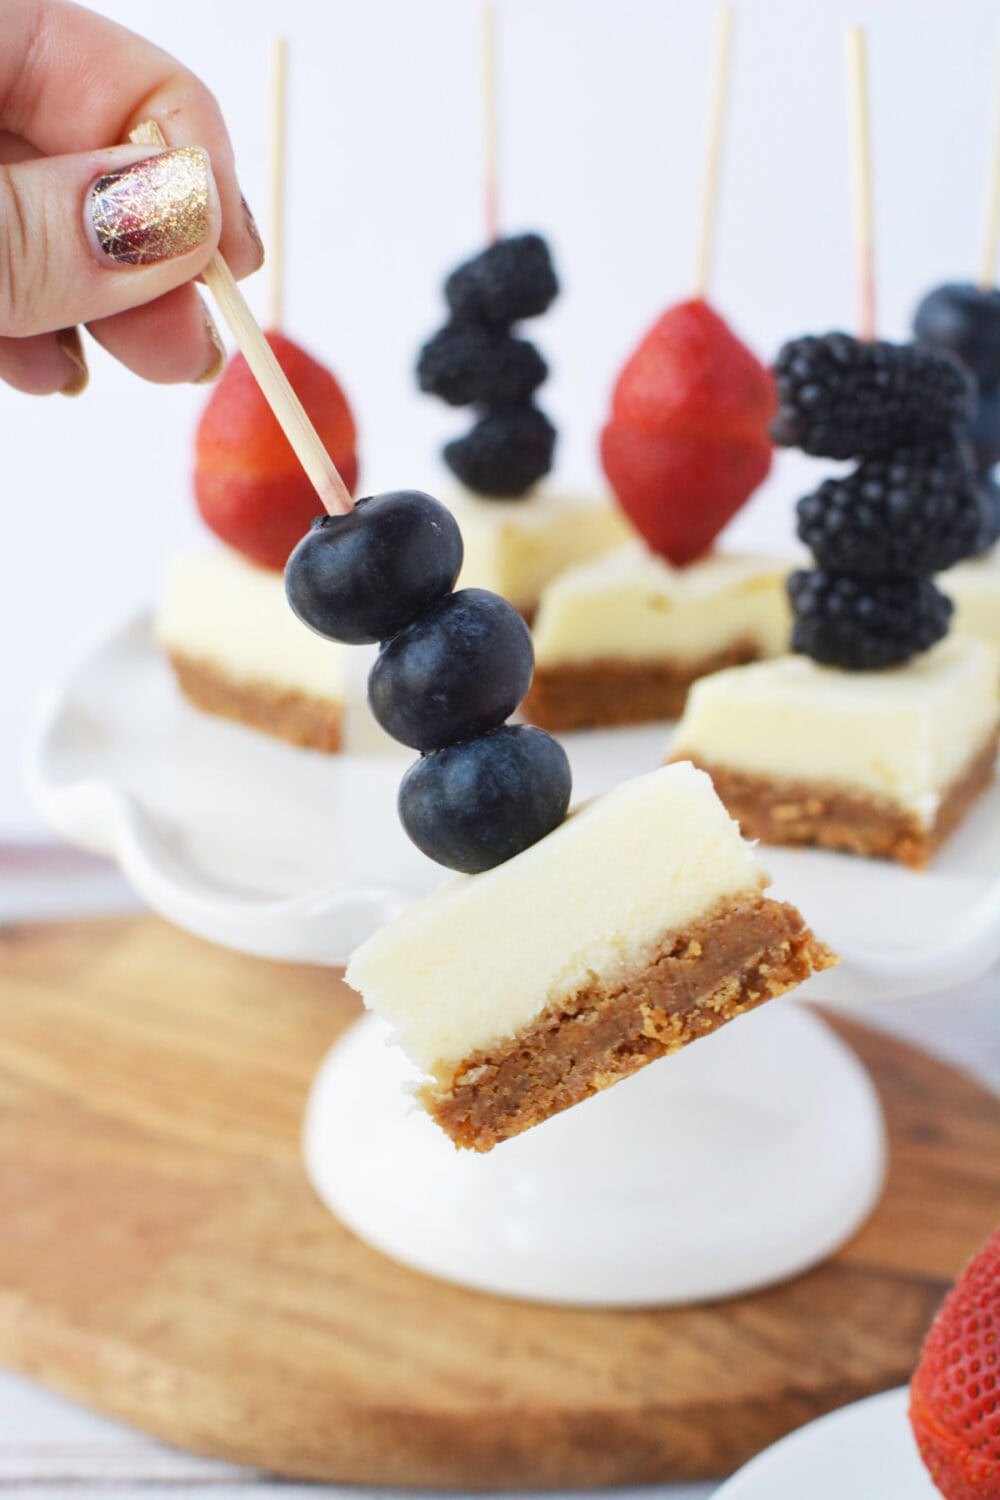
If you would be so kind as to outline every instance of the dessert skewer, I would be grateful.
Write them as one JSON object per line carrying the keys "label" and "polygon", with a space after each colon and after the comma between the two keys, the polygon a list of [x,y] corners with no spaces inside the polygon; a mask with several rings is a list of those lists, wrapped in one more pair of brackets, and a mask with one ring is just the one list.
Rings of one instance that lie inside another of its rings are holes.
{"label": "dessert skewer", "polygon": [[[400,491],[352,501],[223,261],[217,255],[205,280],[296,452],[332,502],[291,554],[285,571],[288,600],[301,619],[328,640],[380,644],[368,682],[371,708],[389,734],[423,752],[400,788],[399,811],[406,833],[433,859],[477,878],[452,884],[384,929],[354,955],[351,974],[369,1004],[391,1018],[429,1078],[422,1101],[456,1143],[484,1151],[793,986],[834,960],[794,909],[763,896],[766,879],[704,777],[690,768],[664,767],[564,823],[571,790],[568,758],[555,740],[535,726],[504,723],[529,686],[533,659],[530,635],[519,613],[499,596],[480,589],[454,590],[462,559],[461,534],[447,508],[421,492]],[[452,278],[452,297],[480,307],[524,295],[526,281],[495,276],[498,244]],[[499,932],[492,987],[477,998],[478,975],[462,971],[461,946],[447,940],[460,932],[473,933],[478,965]],[[661,829],[641,856],[657,878],[636,881],[636,833]],[[698,933],[708,937],[721,922],[727,934],[720,953],[708,958]],[[545,951],[537,964],[518,955],[532,934],[544,935]],[[663,851],[675,843],[665,892]]]}
{"label": "dessert skewer", "polygon": [[694,267],[694,295],[664,312],[643,337],[616,378],[609,417],[600,436],[600,456],[610,485],[634,532],[631,545],[560,575],[544,591],[535,623],[536,674],[525,710],[535,723],[561,730],[671,718],[682,712],[689,685],[703,674],[785,650],[790,624],[783,582],[789,566],[784,559],[709,555],[718,534],[768,474],[773,451],[767,427],[774,410],[773,377],[707,302],[715,236],[734,25],[731,6],[716,11],[709,79],[705,146]]}
{"label": "dessert skewer", "polygon": [[777,441],[820,457],[857,460],[854,471],[825,481],[797,504],[798,535],[812,551],[816,566],[793,573],[788,586],[794,617],[791,657],[724,672],[696,684],[671,749],[671,759],[690,759],[707,770],[746,835],[769,843],[809,844],[923,867],[993,779],[998,737],[995,654],[981,642],[945,638],[953,608],[933,576],[979,548],[986,516],[980,487],[964,437],[975,395],[971,379],[951,355],[914,344],[895,345],[875,339],[870,156],[864,38],[852,27],[847,49],[860,338],[841,333],[796,338],[785,345],[775,362],[780,406],[772,428]]}

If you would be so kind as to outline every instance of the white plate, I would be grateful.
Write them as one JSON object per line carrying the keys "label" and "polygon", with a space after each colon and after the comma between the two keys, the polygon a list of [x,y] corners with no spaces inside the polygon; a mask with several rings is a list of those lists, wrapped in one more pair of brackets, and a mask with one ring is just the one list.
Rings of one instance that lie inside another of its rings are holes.
{"label": "white plate", "polygon": [[922,1463],[907,1418],[908,1389],[904,1386],[861,1401],[824,1416],[779,1441],[752,1460],[718,1490],[712,1500],[829,1500],[941,1500]]}
{"label": "white plate", "polygon": [[[206,938],[258,956],[339,964],[376,927],[435,885],[443,873],[408,842],[395,816],[395,789],[412,756],[378,735],[360,704],[366,653],[352,653],[359,705],[351,717],[352,752],[334,758],[298,749],[197,712],[183,701],[142,617],[131,622],[82,657],[47,697],[37,716],[28,750],[27,773],[34,800],[51,826],[70,841],[116,859],[142,898],[161,915]],[[984,798],[926,873],[914,873],[891,864],[811,851],[764,849],[776,893],[797,902],[817,931],[844,957],[840,968],[811,981],[805,992],[846,1003],[929,993],[973,980],[1000,959],[1000,786]],[[661,762],[669,725],[566,735],[578,798],[594,795]]]}

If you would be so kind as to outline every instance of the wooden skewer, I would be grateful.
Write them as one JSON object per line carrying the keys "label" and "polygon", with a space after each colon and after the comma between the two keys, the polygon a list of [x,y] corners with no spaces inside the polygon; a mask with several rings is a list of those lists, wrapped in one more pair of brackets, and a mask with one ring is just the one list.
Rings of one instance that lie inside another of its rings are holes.
{"label": "wooden skewer", "polygon": [[715,10],[705,152],[702,176],[702,192],[695,266],[694,293],[697,298],[706,298],[710,279],[727,100],[734,19],[734,11],[732,5],[724,5]]}
{"label": "wooden skewer", "polygon": [[276,330],[283,326],[284,256],[286,148],[286,99],[288,43],[284,36],[274,37],[271,46],[270,143],[269,182],[270,187],[268,264],[269,272],[269,326]]}
{"label": "wooden skewer", "polygon": [[851,164],[852,207],[858,302],[858,330],[860,338],[870,341],[875,338],[876,320],[872,167],[866,37],[863,28],[851,25],[846,32],[849,131]]}
{"label": "wooden skewer", "polygon": [[[221,254],[216,252],[202,274],[223,318],[283,431],[325,508],[330,514],[347,513],[352,507],[351,495],[277,360]],[[155,120],[139,125],[129,136],[132,141],[143,144],[169,145]]]}
{"label": "wooden skewer", "polygon": [[499,235],[499,162],[496,37],[496,15],[493,0],[483,0],[481,15],[481,83],[483,142],[483,180],[486,235],[489,243],[495,242]]}
{"label": "wooden skewer", "polygon": [[1000,238],[1000,89],[998,87],[988,184],[988,190],[982,261],[980,269],[979,286],[981,290],[988,291],[996,285],[996,269],[998,242]]}

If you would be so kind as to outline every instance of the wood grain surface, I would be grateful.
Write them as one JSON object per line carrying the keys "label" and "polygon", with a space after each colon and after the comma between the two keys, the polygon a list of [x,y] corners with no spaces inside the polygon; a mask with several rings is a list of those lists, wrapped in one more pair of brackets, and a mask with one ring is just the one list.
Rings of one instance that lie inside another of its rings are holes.
{"label": "wood grain surface", "polygon": [[875,1218],[828,1264],[781,1287],[709,1307],[604,1313],[506,1302],[430,1281],[369,1251],[325,1212],[311,1194],[297,1154],[305,1091],[326,1047],[356,1012],[356,1000],[329,971],[240,959],[146,918],[9,930],[0,935],[0,1362],[181,1447],[299,1477],[464,1488],[599,1485],[723,1475],[783,1433],[827,1409],[907,1378],[924,1331],[950,1277],[1000,1219],[1000,1108],[994,1097],[948,1067],[879,1034],[836,1023],[873,1071],[887,1112],[892,1142],[891,1181]]}

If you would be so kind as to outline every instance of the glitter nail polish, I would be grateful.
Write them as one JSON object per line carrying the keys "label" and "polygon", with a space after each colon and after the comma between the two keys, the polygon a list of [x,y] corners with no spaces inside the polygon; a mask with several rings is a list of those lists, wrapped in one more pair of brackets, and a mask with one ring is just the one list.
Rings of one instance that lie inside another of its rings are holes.
{"label": "glitter nail polish", "polygon": [[205,307],[204,314],[206,331],[213,348],[213,355],[205,370],[192,382],[196,384],[207,384],[218,378],[226,364],[226,351],[217,327],[209,311]]}
{"label": "glitter nail polish", "polygon": [[119,264],[140,265],[163,261],[188,252],[204,241],[210,229],[209,164],[207,153],[199,147],[183,147],[160,153],[98,178],[88,191],[87,210],[100,248],[109,259]]}
{"label": "glitter nail polish", "polygon": [[258,256],[258,270],[265,262],[265,248],[254,216],[245,197],[241,195],[241,207],[243,212],[246,231],[253,244]]}

